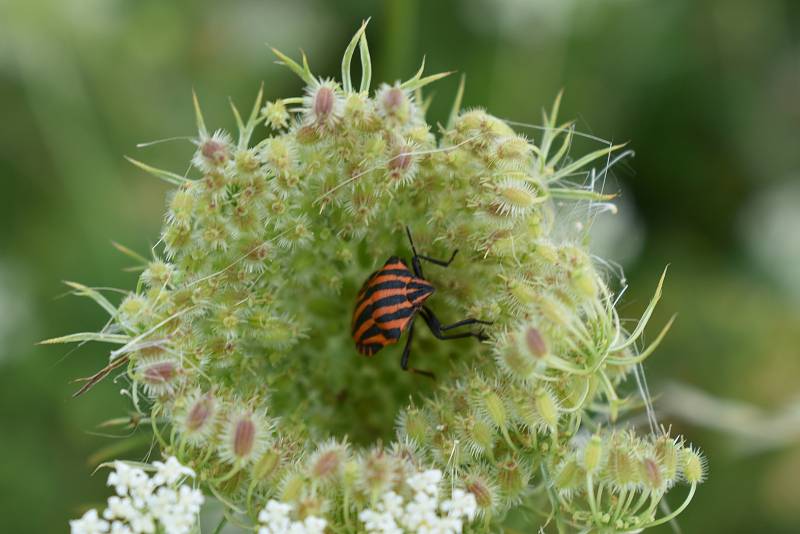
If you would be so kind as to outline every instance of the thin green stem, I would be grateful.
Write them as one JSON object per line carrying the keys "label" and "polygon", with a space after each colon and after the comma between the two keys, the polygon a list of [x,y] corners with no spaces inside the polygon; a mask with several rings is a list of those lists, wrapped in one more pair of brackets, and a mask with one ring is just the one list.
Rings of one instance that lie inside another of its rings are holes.
{"label": "thin green stem", "polygon": [[215,528],[212,534],[219,534],[223,531],[222,530],[227,523],[227,516],[226,518],[224,514]]}
{"label": "thin green stem", "polygon": [[670,521],[676,517],[688,506],[692,499],[694,495],[696,488],[697,483],[692,483],[690,488],[689,493],[683,503],[675,510],[671,513],[667,515],[642,526],[643,529],[650,528]]}

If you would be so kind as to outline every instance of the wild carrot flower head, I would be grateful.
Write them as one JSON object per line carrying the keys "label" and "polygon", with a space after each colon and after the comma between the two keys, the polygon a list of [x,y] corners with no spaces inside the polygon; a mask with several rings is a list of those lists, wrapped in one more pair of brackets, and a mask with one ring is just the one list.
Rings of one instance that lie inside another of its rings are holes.
{"label": "wild carrot flower head", "polygon": [[[641,319],[627,329],[616,308],[622,288],[589,248],[587,228],[613,198],[594,188],[622,147],[600,142],[586,154],[574,153],[575,126],[559,119],[560,95],[536,128],[514,127],[483,109],[462,110],[463,80],[446,120],[429,120],[424,89],[447,75],[418,73],[394,84],[374,84],[365,23],[344,50],[341,80],[318,78],[304,56],[299,62],[276,50],[278,60],[303,80],[305,93],[264,103],[262,89],[250,111],[234,107],[235,133],[209,129],[195,95],[195,150],[188,175],[131,162],[172,185],[155,259],[123,249],[143,270],[138,285],[116,305],[98,291],[76,284],[75,291],[96,301],[110,316],[109,326],[96,333],[67,336],[50,342],[97,340],[114,344],[108,363],[89,383],[115,372],[127,377],[126,392],[162,450],[178,457],[157,466],[154,478],[120,464],[112,481],[120,500],[109,504],[111,515],[89,514],[76,523],[79,532],[108,531],[120,517],[146,506],[193,511],[198,500],[192,488],[176,489],[177,477],[196,477],[226,506],[260,532],[306,531],[459,532],[478,519],[482,528],[500,530],[508,512],[523,503],[563,529],[634,531],[670,520],[656,508],[666,492],[685,481],[691,496],[707,474],[701,453],[660,431],[649,409],[650,433],[642,434],[622,426],[620,415],[636,407],[635,384],[644,384],[639,364],[654,352],[670,323],[646,347],[640,342],[663,288],[663,274]],[[424,276],[437,290],[425,306],[451,321],[476,317],[489,324],[456,326],[443,332],[480,334],[481,340],[441,341],[433,339],[419,316],[409,366],[436,373],[435,384],[399,368],[400,347],[389,346],[370,360],[357,355],[351,333],[353,307],[363,282],[392,256],[411,258],[405,226],[410,228],[420,257],[454,259],[447,267],[424,262]],[[168,516],[136,511],[145,531]],[[360,81],[350,73],[354,57],[361,59]],[[649,407],[647,389],[640,385],[641,400]]]}

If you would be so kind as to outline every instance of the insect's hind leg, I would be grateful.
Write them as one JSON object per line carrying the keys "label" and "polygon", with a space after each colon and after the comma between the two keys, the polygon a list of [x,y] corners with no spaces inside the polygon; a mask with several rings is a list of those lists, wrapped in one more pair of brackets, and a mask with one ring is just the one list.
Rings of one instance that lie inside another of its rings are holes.
{"label": "insect's hind leg", "polygon": [[434,373],[427,371],[409,367],[408,364],[409,360],[414,328],[414,322],[412,322],[409,328],[409,331],[407,339],[401,358],[401,368],[405,371],[425,376],[434,380],[436,379]]}
{"label": "insect's hind leg", "polygon": [[468,332],[456,334],[444,334],[443,332],[457,327],[475,324],[492,325],[492,322],[469,318],[449,325],[443,325],[435,315],[428,307],[424,306],[419,313],[423,318],[434,336],[442,340],[466,338],[467,337],[475,337],[483,342],[489,338],[482,332]]}

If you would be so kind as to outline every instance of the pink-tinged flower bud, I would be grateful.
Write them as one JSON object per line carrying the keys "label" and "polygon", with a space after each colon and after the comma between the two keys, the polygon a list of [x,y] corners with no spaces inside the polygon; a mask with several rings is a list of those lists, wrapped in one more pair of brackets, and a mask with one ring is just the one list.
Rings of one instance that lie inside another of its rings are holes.
{"label": "pink-tinged flower bud", "polygon": [[466,490],[474,496],[478,507],[479,515],[490,514],[497,505],[499,497],[499,491],[495,485],[484,475],[480,473],[471,473],[466,476],[464,480],[464,486]]}
{"label": "pink-tinged flower bud", "polygon": [[318,481],[329,481],[335,479],[341,473],[342,467],[347,458],[347,450],[345,446],[339,444],[334,441],[329,441],[318,448],[311,458],[309,463],[310,467],[309,474],[312,479]]}
{"label": "pink-tinged flower bud", "polygon": [[269,423],[262,415],[247,410],[233,413],[229,417],[225,427],[221,454],[224,459],[233,464],[248,464],[261,456],[268,445],[268,439],[271,429]]}
{"label": "pink-tinged flower bud", "polygon": [[533,327],[531,327],[526,330],[525,337],[526,344],[531,354],[539,358],[545,357],[548,353],[547,345],[539,330]]}
{"label": "pink-tinged flower bud", "polygon": [[402,124],[407,123],[411,117],[411,102],[409,97],[404,90],[397,85],[391,86],[384,84],[378,91],[376,96],[378,113],[383,117]]}
{"label": "pink-tinged flower bud", "polygon": [[390,160],[387,167],[391,170],[400,172],[406,170],[410,167],[413,162],[413,156],[409,153],[411,149],[405,146],[399,153]]}
{"label": "pink-tinged flower bud", "polygon": [[217,399],[210,393],[203,394],[198,389],[188,395],[183,402],[179,399],[175,402],[180,406],[176,410],[176,425],[181,434],[182,438],[195,445],[201,444],[210,438],[215,430],[217,418],[219,412]]}
{"label": "pink-tinged flower bud", "polygon": [[393,112],[398,110],[405,103],[406,97],[402,89],[398,87],[392,87],[385,91],[381,100],[382,105],[387,112]]}
{"label": "pink-tinged flower bud", "polygon": [[331,114],[333,110],[334,100],[335,96],[333,91],[330,87],[322,86],[317,91],[314,98],[313,111],[318,120],[323,120]]}
{"label": "pink-tinged flower bud", "polygon": [[192,432],[196,432],[205,427],[214,414],[214,402],[212,397],[205,396],[201,398],[190,407],[186,419],[186,429]]}
{"label": "pink-tinged flower bud", "polygon": [[395,186],[406,185],[416,177],[418,169],[414,155],[415,147],[407,144],[401,144],[393,149],[391,153],[392,155],[387,163],[388,176]]}
{"label": "pink-tinged flower bud", "polygon": [[204,172],[210,172],[218,169],[226,163],[231,157],[232,143],[229,134],[220,130],[209,137],[199,139],[198,149],[192,161],[195,167]]}
{"label": "pink-tinged flower bud", "polygon": [[177,368],[173,362],[166,361],[164,362],[155,363],[145,368],[143,374],[145,381],[155,384],[166,383],[170,382],[177,375]]}
{"label": "pink-tinged flower bud", "polygon": [[209,139],[201,144],[201,153],[203,157],[211,163],[217,165],[226,162],[228,155],[225,145],[213,139]]}
{"label": "pink-tinged flower bud", "polygon": [[336,125],[342,117],[343,109],[343,100],[339,93],[337,84],[331,80],[327,80],[318,84],[314,87],[307,88],[307,93],[303,100],[305,112],[305,124],[318,132],[322,132]]}
{"label": "pink-tinged flower bud", "polygon": [[182,370],[176,361],[170,360],[147,360],[137,363],[137,375],[149,396],[158,396],[173,392],[182,374]]}
{"label": "pink-tinged flower bud", "polygon": [[235,426],[233,441],[233,452],[237,457],[244,458],[249,457],[252,453],[255,442],[255,436],[256,430],[254,421],[250,418],[245,418],[240,419]]}
{"label": "pink-tinged flower bud", "polygon": [[664,489],[664,479],[661,467],[655,459],[647,457],[641,460],[639,466],[641,479],[644,485],[649,489],[653,491],[659,491]]}

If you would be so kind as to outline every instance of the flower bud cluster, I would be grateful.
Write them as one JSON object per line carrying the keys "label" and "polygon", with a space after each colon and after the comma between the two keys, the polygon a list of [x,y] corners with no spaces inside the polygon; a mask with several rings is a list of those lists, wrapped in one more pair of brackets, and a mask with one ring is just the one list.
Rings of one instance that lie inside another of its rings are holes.
{"label": "flower bud cluster", "polygon": [[586,530],[632,531],[647,528],[666,521],[666,517],[656,518],[657,507],[663,495],[675,484],[682,481],[691,485],[689,496],[679,510],[683,509],[692,497],[695,486],[705,477],[705,459],[698,451],[684,444],[682,438],[673,438],[663,431],[656,437],[640,438],[631,430],[601,431],[592,436],[586,443],[569,451],[557,464],[550,466],[553,474],[553,489],[562,511],[570,515],[573,523]]}
{"label": "flower bud cluster", "polygon": [[[620,412],[630,408],[629,395],[617,392],[665,334],[666,327],[651,346],[637,351],[642,332],[660,295],[661,284],[637,327],[628,333],[621,325],[611,281],[563,215],[558,205],[580,203],[588,214],[604,195],[564,182],[619,148],[609,146],[573,160],[568,156],[573,130],[557,123],[558,104],[546,115],[542,133],[530,140],[482,109],[461,110],[459,95],[449,120],[436,136],[426,119],[421,89],[444,75],[423,76],[422,68],[412,79],[371,89],[369,53],[363,26],[346,49],[340,81],[315,77],[304,58],[301,64],[276,51],[280,60],[306,82],[305,94],[264,103],[260,92],[248,117],[233,108],[239,135],[209,130],[195,97],[197,132],[191,179],[136,162],[139,167],[175,185],[168,199],[161,241],[152,261],[131,253],[143,265],[139,283],[118,305],[82,288],[112,315],[112,328],[91,338],[120,344],[103,373],[124,369],[135,408],[146,414],[162,451],[191,466],[209,489],[246,514],[253,525],[299,525],[345,531],[412,529],[415,521],[452,521],[440,531],[459,531],[462,520],[478,515],[488,524],[501,525],[506,512],[521,503],[537,501],[535,508],[573,506],[575,522],[587,525],[644,525],[656,519],[646,514],[675,482],[701,483],[705,473],[703,458],[678,439],[638,438],[628,431],[603,430],[579,448],[574,442],[587,421],[614,425]],[[369,361],[356,355],[350,333],[352,305],[363,281],[390,256],[410,256],[403,226],[410,226],[419,253],[444,259],[461,250],[447,269],[426,265],[425,277],[438,289],[430,304],[445,318],[475,317],[488,321],[486,342],[438,342],[418,327],[412,357],[441,378],[435,386],[400,371],[392,347]],[[404,486],[409,478],[434,470],[442,484],[462,489],[441,503],[437,494]],[[351,80],[350,63],[357,46],[363,63],[360,87]],[[601,499],[586,492],[597,484]],[[262,126],[269,132],[259,140],[254,137]],[[81,341],[80,335],[53,341]]]}

